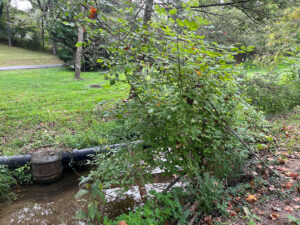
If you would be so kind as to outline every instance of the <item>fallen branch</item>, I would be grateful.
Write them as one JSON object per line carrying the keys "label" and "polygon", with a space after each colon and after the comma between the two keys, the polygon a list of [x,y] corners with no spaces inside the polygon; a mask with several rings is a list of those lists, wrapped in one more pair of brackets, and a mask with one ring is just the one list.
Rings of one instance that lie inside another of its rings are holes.
{"label": "fallen branch", "polygon": [[280,174],[276,173],[278,172],[274,170],[267,165],[263,159],[261,159],[259,155],[253,150],[251,148],[239,135],[235,133],[232,129],[227,123],[224,119],[221,118],[219,113],[218,112],[216,108],[211,102],[208,98],[208,101],[213,108],[217,115],[222,121],[225,125],[226,130],[228,131],[242,143],[246,149],[250,151],[259,161],[261,161],[264,166],[272,173],[279,177],[281,177]]}
{"label": "fallen branch", "polygon": [[183,176],[179,176],[173,180],[163,191],[162,193],[164,193],[164,194],[176,184],[182,177]]}

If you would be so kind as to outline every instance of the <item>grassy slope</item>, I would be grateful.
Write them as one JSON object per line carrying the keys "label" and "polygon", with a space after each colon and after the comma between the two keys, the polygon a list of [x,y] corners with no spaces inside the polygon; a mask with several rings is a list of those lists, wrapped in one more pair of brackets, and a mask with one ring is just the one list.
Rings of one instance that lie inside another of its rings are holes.
{"label": "grassy slope", "polygon": [[0,45],[0,67],[3,66],[12,66],[29,65],[33,65],[54,64],[59,64],[63,62],[56,57],[50,54],[42,52],[37,52],[24,49],[16,47],[8,47],[7,45],[1,44]]}
{"label": "grassy slope", "polygon": [[[83,81],[75,81],[73,78],[73,72],[60,68],[54,68],[50,69],[6,71],[0,72],[0,155],[4,154],[8,155],[22,152],[26,152],[33,148],[54,143],[61,146],[69,148],[80,148],[98,144],[99,138],[103,138],[105,134],[113,125],[113,121],[105,122],[99,115],[106,108],[112,107],[112,101],[116,101],[126,97],[128,94],[128,87],[124,83],[115,86],[109,87],[108,82],[103,79],[103,75],[95,72],[86,73],[82,73]],[[106,87],[99,89],[93,89],[89,88],[89,84],[100,84]],[[111,101],[101,105],[102,109],[94,110],[99,107],[98,103],[105,100],[111,100]]]}

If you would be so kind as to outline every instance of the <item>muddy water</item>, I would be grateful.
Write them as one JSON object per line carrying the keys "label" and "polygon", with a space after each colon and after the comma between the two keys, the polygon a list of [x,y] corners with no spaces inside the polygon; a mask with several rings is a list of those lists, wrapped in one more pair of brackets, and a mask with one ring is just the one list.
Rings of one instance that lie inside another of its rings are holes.
{"label": "muddy water", "polygon": [[42,185],[36,184],[25,186],[21,186],[20,189],[17,200],[9,202],[1,202],[0,209],[0,225],[12,225],[16,224],[27,225],[32,224],[51,225],[49,224],[58,225],[63,224],[78,225],[82,225],[86,224],[82,221],[74,219],[75,213],[84,207],[81,202],[80,204],[73,199],[78,190],[78,176],[71,171],[66,171],[60,181],[56,183],[48,185]]}
{"label": "muddy water", "polygon": [[[62,179],[56,183],[48,185],[42,185],[36,184],[20,187],[17,200],[13,201],[0,202],[0,225],[53,225],[85,225],[85,222],[75,218],[76,213],[81,210],[85,210],[86,205],[82,202],[78,202],[73,198],[79,189],[78,184],[79,180],[79,176],[71,171],[68,170],[63,173]],[[103,210],[111,219],[123,213],[127,213],[139,204],[141,200],[140,192],[137,186],[132,186],[123,199],[118,199],[117,196],[118,188],[114,188],[106,190],[107,203]],[[146,193],[153,189],[159,191],[167,187],[166,178],[159,175],[154,175],[154,184],[145,185]],[[86,170],[80,174],[85,175],[90,171]]]}

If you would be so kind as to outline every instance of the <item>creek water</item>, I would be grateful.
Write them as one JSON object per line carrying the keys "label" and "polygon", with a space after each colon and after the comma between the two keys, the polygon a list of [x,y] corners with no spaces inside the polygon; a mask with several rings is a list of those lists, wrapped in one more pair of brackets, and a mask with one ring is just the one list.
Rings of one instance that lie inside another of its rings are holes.
{"label": "creek water", "polygon": [[79,225],[86,224],[82,221],[74,219],[75,213],[84,208],[84,205],[75,201],[74,196],[79,189],[78,184],[79,178],[77,174],[67,169],[63,174],[63,176],[61,180],[53,184],[44,185],[36,184],[21,186],[16,190],[17,194],[17,199],[0,203],[0,225],[11,225],[18,224],[27,225],[32,224],[51,225],[49,224],[58,225],[62,224]]}
{"label": "creek water", "polygon": [[[86,225],[84,221],[75,218],[76,213],[86,209],[86,204],[82,202],[78,202],[74,197],[79,189],[79,176],[71,170],[65,170],[61,180],[53,184],[42,185],[40,184],[36,184],[21,186],[17,189],[17,199],[15,200],[0,202],[0,225],[33,225],[37,224],[42,225]],[[141,198],[139,190],[137,186],[132,186],[123,199],[117,199],[117,194],[118,188],[114,188],[106,190],[107,201],[108,203],[103,210],[111,219],[123,213],[127,213],[132,210],[139,204],[140,204]],[[149,184],[145,186],[146,192],[153,189],[159,191],[165,188],[168,183],[166,183],[166,178],[159,175],[156,175],[154,184]],[[86,175],[90,170],[80,171],[81,175]]]}

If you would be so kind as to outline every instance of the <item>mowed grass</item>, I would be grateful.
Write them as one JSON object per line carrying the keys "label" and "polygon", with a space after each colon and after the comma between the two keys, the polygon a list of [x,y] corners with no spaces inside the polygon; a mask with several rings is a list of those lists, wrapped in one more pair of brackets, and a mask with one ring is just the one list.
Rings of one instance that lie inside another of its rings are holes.
{"label": "mowed grass", "polygon": [[[116,102],[128,96],[129,88],[125,83],[119,83],[113,86],[109,86],[109,82],[103,79],[104,75],[98,72],[81,73],[83,80],[77,81],[73,78],[74,72],[61,68],[53,68],[49,69],[28,70],[6,71],[0,71],[0,155],[10,155],[29,152],[32,149],[55,144],[50,148],[61,148],[66,149],[81,148],[98,145],[100,139],[104,140],[115,125],[114,121],[103,117],[106,111],[112,109]],[[104,88],[90,88],[89,84],[100,84]]]}
{"label": "mowed grass", "polygon": [[62,64],[63,62],[56,57],[48,53],[31,51],[29,50],[16,47],[10,47],[6,45],[2,44],[0,44],[0,67],[7,66],[13,66],[32,65],[36,65],[57,64]]}

